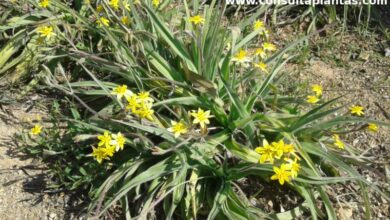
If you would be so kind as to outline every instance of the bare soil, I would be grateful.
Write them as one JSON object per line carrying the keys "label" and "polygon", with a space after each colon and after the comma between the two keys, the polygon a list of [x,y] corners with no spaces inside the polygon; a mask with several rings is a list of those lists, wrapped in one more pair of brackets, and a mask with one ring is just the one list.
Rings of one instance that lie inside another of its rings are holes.
{"label": "bare soil", "polygon": [[26,158],[17,146],[14,137],[16,133],[21,132],[27,123],[43,113],[34,111],[26,112],[28,106],[24,106],[20,104],[0,105],[0,196],[0,220],[38,220],[45,219],[49,220],[64,219],[65,214],[64,210],[65,198],[65,194],[51,191],[47,185],[48,177],[45,166],[38,161]]}

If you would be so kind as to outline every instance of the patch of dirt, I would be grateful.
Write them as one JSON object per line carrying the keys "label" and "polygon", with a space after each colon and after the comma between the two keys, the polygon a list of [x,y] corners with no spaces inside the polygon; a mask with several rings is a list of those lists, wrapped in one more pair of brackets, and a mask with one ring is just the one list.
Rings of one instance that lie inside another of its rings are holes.
{"label": "patch of dirt", "polygon": [[[20,151],[17,146],[13,137],[16,132],[21,132],[23,127],[20,123],[24,120],[30,120],[38,115],[33,111],[26,113],[21,105],[2,105],[0,104],[0,198],[0,215],[2,220],[38,220],[45,219],[49,220],[64,219],[65,214],[64,207],[66,196],[60,193],[56,193],[48,189],[47,182],[46,168],[42,163],[26,158]],[[41,111],[39,114],[43,114]]]}

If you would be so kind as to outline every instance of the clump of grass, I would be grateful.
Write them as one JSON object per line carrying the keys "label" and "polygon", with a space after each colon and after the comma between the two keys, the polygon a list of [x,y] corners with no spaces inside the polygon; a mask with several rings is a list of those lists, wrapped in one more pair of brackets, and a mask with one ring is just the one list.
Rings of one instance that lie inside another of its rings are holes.
{"label": "clump of grass", "polygon": [[[370,216],[367,187],[378,190],[351,166],[365,163],[355,156],[358,152],[341,139],[352,125],[357,130],[365,129],[368,123],[378,126],[388,126],[388,124],[365,118],[363,106],[354,106],[350,110],[337,103],[338,99],[326,100],[321,85],[313,85],[309,93],[291,97],[278,93],[278,82],[281,78],[283,65],[291,59],[286,52],[294,55],[293,47],[307,38],[300,39],[284,48],[279,48],[269,39],[272,34],[258,17],[258,13],[237,25],[226,25],[228,19],[224,15],[225,5],[215,0],[208,4],[168,1],[76,1],[72,7],[59,1],[50,0],[48,4],[31,0],[25,3],[43,14],[39,21],[26,26],[18,23],[22,31],[30,30],[29,38],[39,40],[40,71],[45,74],[45,81],[49,87],[63,92],[70,100],[72,117],[57,114],[51,126],[38,126],[23,136],[26,143],[35,143],[27,149],[59,160],[54,171],[66,187],[74,189],[82,187],[89,189],[92,200],[89,209],[90,215],[99,218],[120,205],[124,218],[152,218],[154,214],[166,218],[209,218],[250,219],[291,217],[300,209],[310,212],[313,219],[321,218],[336,219],[335,210],[326,191],[328,184],[356,181],[360,186],[366,209],[366,217]],[[244,179],[255,177],[275,187],[287,187],[297,192],[305,200],[299,207],[285,213],[268,213],[252,205],[239,183]],[[65,123],[67,127],[61,134],[60,123]],[[324,208],[319,208],[318,200]]]}

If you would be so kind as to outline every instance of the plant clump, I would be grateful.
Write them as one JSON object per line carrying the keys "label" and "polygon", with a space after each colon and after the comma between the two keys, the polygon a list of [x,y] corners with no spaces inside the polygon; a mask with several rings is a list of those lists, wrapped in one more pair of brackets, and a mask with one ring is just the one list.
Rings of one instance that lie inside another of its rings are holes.
{"label": "plant clump", "polygon": [[388,124],[366,117],[363,106],[354,105],[347,109],[335,99],[327,100],[326,88],[318,84],[312,86],[310,92],[299,97],[281,93],[278,87],[284,73],[283,67],[294,55],[294,47],[309,36],[283,46],[272,41],[272,27],[264,11],[260,10],[235,24],[225,15],[226,5],[216,0],[201,5],[201,1],[106,0],[65,2],[57,0],[43,1],[29,0],[26,4],[35,9],[29,17],[19,16],[9,20],[3,31],[17,30],[24,34],[24,41],[34,43],[38,37],[43,42],[37,45],[37,69],[47,89],[65,94],[66,100],[55,101],[48,124],[36,124],[29,133],[23,135],[27,151],[42,156],[48,154],[55,162],[51,169],[62,186],[71,189],[86,189],[91,199],[87,214],[97,218],[108,216],[119,206],[123,216],[147,219],[152,218],[207,219],[255,219],[278,218],[282,213],[268,212],[253,205],[240,184],[248,179],[265,183],[274,188],[284,187],[296,192],[304,202],[287,213],[292,217],[297,209],[310,214],[313,219],[336,219],[335,208],[327,192],[328,185],[354,181],[358,182],[366,210],[366,216],[370,216],[368,190],[375,190],[387,197],[357,172],[354,166],[363,163],[352,146],[342,139],[350,129],[375,131]]}

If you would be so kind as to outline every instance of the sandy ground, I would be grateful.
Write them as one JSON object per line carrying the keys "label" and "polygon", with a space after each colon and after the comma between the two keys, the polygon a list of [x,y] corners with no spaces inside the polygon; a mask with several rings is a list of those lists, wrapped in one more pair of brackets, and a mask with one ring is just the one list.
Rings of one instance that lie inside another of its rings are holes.
{"label": "sandy ground", "polygon": [[46,188],[46,182],[45,167],[39,162],[24,158],[17,147],[13,139],[14,134],[21,131],[22,127],[19,121],[28,119],[37,115],[32,112],[26,113],[22,110],[22,106],[6,105],[8,106],[0,106],[0,185],[0,220],[38,220],[45,219],[49,220],[62,219],[64,214],[61,196],[56,195],[56,198],[52,197]]}

